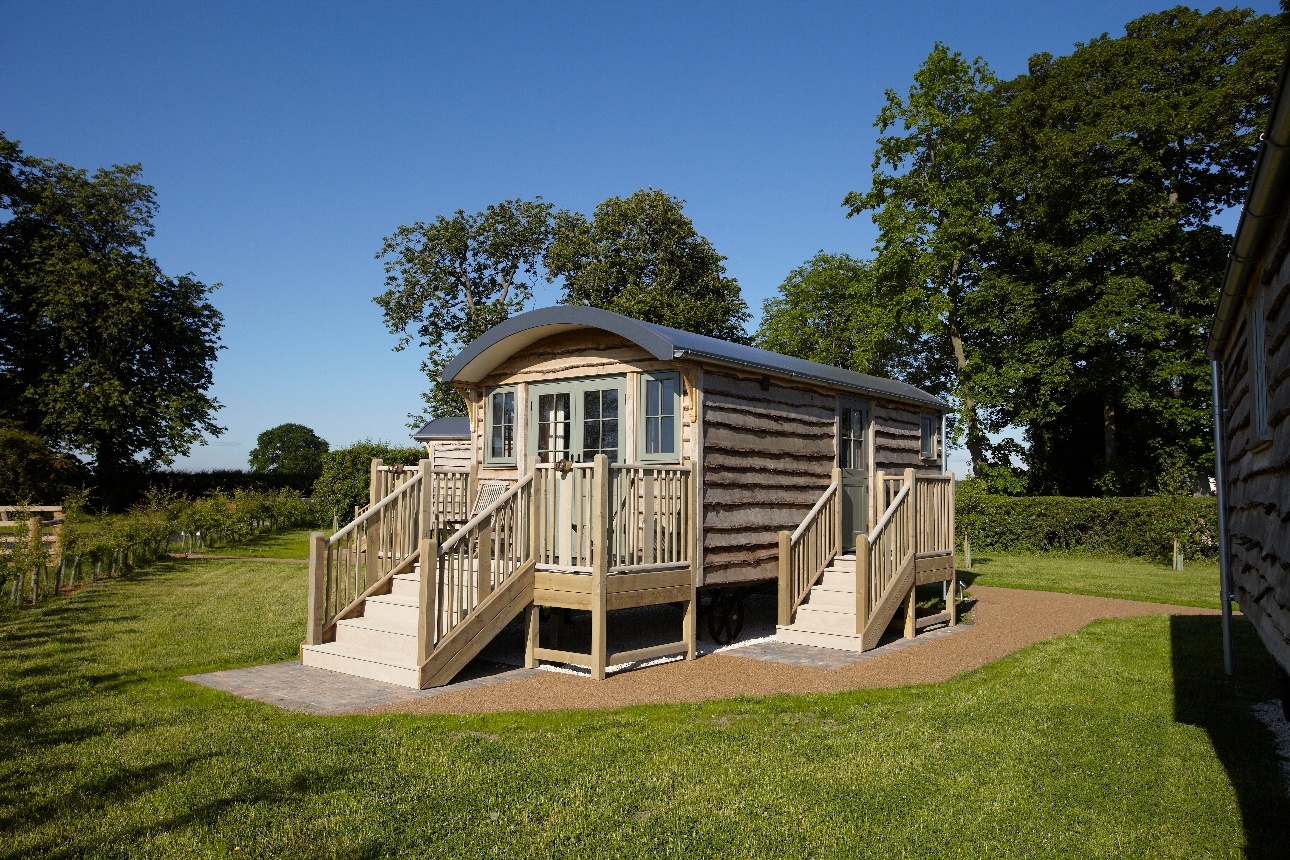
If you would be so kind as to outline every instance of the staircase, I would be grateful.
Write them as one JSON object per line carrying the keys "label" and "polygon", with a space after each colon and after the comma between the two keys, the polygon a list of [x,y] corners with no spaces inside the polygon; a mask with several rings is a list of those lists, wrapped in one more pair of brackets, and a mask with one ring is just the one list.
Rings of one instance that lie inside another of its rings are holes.
{"label": "staircase", "polygon": [[[533,602],[534,566],[527,537],[531,474],[496,493],[480,494],[475,511],[465,512],[467,493],[458,473],[433,471],[425,459],[418,469],[400,469],[410,474],[331,538],[318,531],[311,536],[308,631],[300,652],[302,664],[418,689],[446,684],[510,622]],[[437,539],[451,529],[449,524],[462,524],[441,544]]]}
{"label": "staircase", "polygon": [[837,556],[830,566],[826,568],[817,584],[811,588],[806,599],[798,608],[791,624],[777,626],[777,638],[781,641],[797,644],[846,650],[860,651],[862,638],[857,632],[855,554]]}
{"label": "staircase", "polygon": [[336,621],[335,640],[324,644],[302,646],[301,658],[304,665],[387,682],[407,687],[419,688],[418,640],[420,568],[419,562],[414,573],[393,575],[390,593],[368,597],[364,602],[361,616]]}

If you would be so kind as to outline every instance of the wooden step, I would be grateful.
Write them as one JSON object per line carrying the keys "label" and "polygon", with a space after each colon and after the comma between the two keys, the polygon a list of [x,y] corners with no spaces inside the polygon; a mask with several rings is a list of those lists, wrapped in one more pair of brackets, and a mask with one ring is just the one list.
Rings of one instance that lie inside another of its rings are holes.
{"label": "wooden step", "polygon": [[411,626],[414,630],[419,618],[419,600],[415,597],[391,594],[370,597],[365,601],[364,618],[393,626]]}
{"label": "wooden step", "polygon": [[365,617],[338,621],[336,627],[336,642],[345,645],[351,645],[377,652],[392,655],[410,660],[417,655],[417,635],[416,624],[394,624],[384,623]]}
{"label": "wooden step", "polygon": [[413,573],[411,574],[398,574],[393,577],[391,594],[397,596],[404,597],[408,597],[419,600],[419,594],[420,580],[419,573]]}
{"label": "wooden step", "polygon": [[824,571],[817,586],[821,586],[834,590],[855,592],[856,586],[855,572],[841,569],[832,566]]}
{"label": "wooden step", "polygon": [[415,659],[403,659],[397,656],[352,645],[333,642],[321,645],[303,646],[301,654],[303,665],[385,682],[415,689],[419,687],[419,674]]}
{"label": "wooden step", "polygon": [[854,634],[822,632],[802,629],[796,625],[786,627],[777,627],[776,639],[782,642],[811,646],[851,651],[861,651],[861,637]]}
{"label": "wooden step", "polygon": [[831,607],[813,607],[804,605],[799,607],[792,627],[808,631],[854,635],[856,627],[856,617],[853,605],[849,611]]}
{"label": "wooden step", "polygon": [[802,605],[817,608],[827,608],[833,611],[847,610],[854,614],[856,603],[856,596],[854,590],[843,590],[828,588],[818,584],[809,593],[807,599]]}

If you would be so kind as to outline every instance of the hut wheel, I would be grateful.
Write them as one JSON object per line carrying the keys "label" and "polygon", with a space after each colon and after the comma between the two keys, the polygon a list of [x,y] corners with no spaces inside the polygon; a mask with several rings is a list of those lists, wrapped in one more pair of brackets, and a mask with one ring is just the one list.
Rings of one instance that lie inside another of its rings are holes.
{"label": "hut wheel", "polygon": [[728,587],[723,589],[713,598],[709,618],[709,630],[714,641],[721,646],[732,644],[739,638],[744,622],[745,608],[744,603],[745,593],[743,588]]}

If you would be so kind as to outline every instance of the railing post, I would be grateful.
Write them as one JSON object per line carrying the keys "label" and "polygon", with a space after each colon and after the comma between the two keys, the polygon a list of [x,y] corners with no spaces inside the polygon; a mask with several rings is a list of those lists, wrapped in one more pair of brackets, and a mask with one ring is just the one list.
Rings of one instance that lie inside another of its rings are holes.
{"label": "railing post", "polygon": [[878,470],[873,473],[873,485],[877,492],[871,494],[871,506],[873,518],[870,523],[876,523],[885,511],[886,499],[885,474],[883,470]]}
{"label": "railing post", "polygon": [[371,463],[370,470],[369,493],[369,505],[373,505],[382,498],[384,494],[380,492],[381,488],[377,486],[381,473],[381,469],[384,464],[382,459],[374,458]]}
{"label": "railing post", "polygon": [[477,540],[477,549],[475,561],[475,576],[476,606],[484,600],[492,590],[493,526],[491,520],[480,524]]}
{"label": "railing post", "polygon": [[607,602],[606,598],[609,503],[609,464],[606,454],[595,455],[593,463],[593,505],[591,513],[591,534],[590,549],[592,557],[592,618],[591,669],[593,680],[605,679],[607,656]]}
{"label": "railing post", "polygon": [[438,542],[435,536],[427,536],[423,533],[420,543],[420,571],[418,587],[418,607],[417,650],[418,666],[424,666],[434,652],[437,636],[437,622],[438,614],[436,602],[438,575]]}
{"label": "railing post", "polygon": [[[949,537],[951,566],[952,570],[947,601],[947,608],[950,614],[949,625],[954,627],[957,623],[958,605],[957,607],[958,589],[957,566],[955,562],[955,542],[956,515],[955,498],[956,488],[954,472],[948,472],[949,479],[947,487],[949,518],[948,533]],[[965,543],[965,550],[970,550],[970,546]]]}
{"label": "railing post", "polygon": [[308,622],[305,645],[322,645],[322,631],[324,623],[326,588],[326,534],[315,531],[310,534],[309,547],[308,614]]}
{"label": "railing post", "polygon": [[793,600],[795,595],[791,594],[792,579],[791,574],[791,532],[781,530],[778,534],[778,546],[779,550],[778,567],[778,625],[787,626],[792,623],[792,617]]}
{"label": "railing post", "polygon": [[832,506],[832,539],[830,551],[834,558],[842,552],[842,497],[841,468],[834,467],[832,481],[836,486]]}
{"label": "railing post", "polygon": [[856,559],[855,566],[856,588],[856,635],[863,635],[868,621],[868,613],[870,600],[869,563],[870,557],[868,535],[862,532],[856,534]]}
{"label": "railing post", "polygon": [[420,495],[418,501],[417,510],[418,546],[420,540],[429,535],[437,537],[436,504],[436,488],[433,480],[431,460],[422,458],[419,462],[420,472]]}
{"label": "railing post", "polygon": [[[908,488],[908,494],[905,503],[909,508],[907,537],[908,541],[907,552],[913,554],[912,563],[917,570],[917,555],[919,551],[919,537],[922,531],[918,503],[917,475],[913,468],[905,469],[905,483]],[[906,603],[906,613],[904,629],[904,637],[908,639],[914,637],[916,633],[916,576],[911,584]]]}

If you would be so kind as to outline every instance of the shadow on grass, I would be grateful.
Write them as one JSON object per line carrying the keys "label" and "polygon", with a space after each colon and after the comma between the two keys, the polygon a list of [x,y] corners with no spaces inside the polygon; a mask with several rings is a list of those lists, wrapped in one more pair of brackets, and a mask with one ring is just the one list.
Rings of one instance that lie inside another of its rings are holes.
{"label": "shadow on grass", "polygon": [[1176,721],[1204,728],[1238,798],[1246,842],[1245,855],[1253,860],[1285,858],[1290,830],[1290,803],[1287,799],[1271,734],[1253,715],[1250,705],[1273,698],[1272,663],[1249,622],[1234,618],[1236,676],[1223,675],[1220,617],[1175,615],[1170,618],[1171,649]]}

